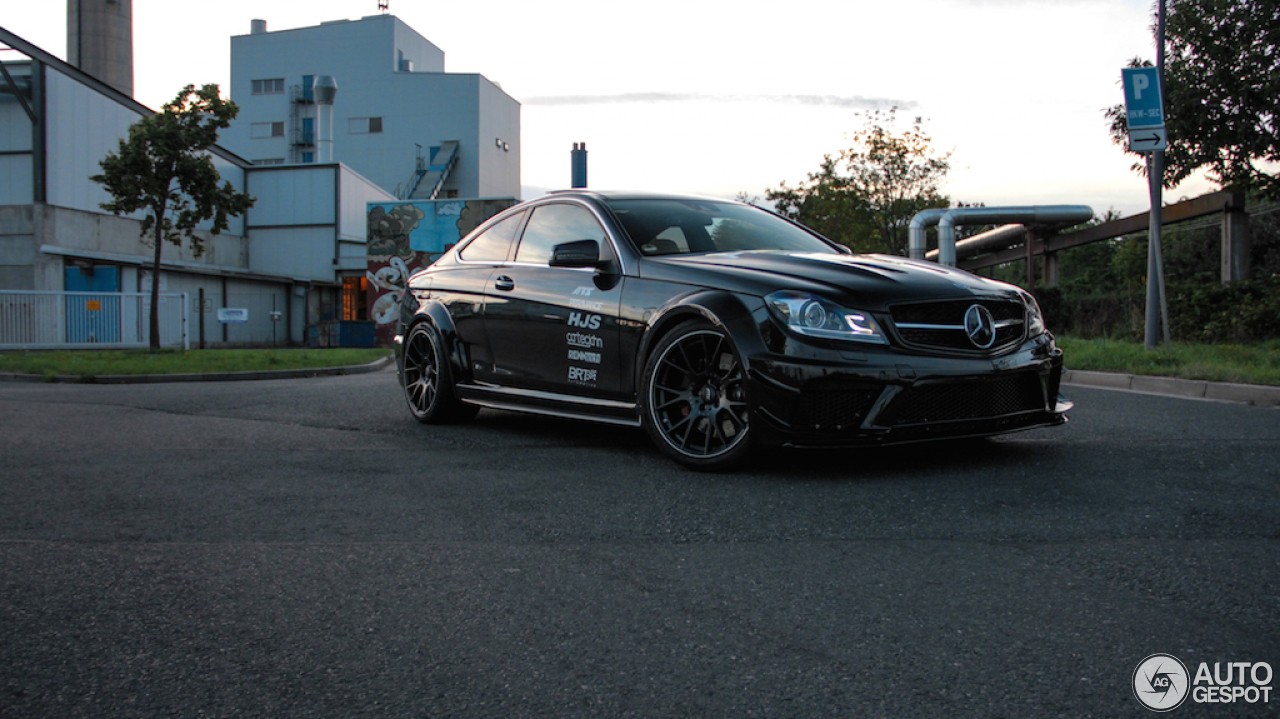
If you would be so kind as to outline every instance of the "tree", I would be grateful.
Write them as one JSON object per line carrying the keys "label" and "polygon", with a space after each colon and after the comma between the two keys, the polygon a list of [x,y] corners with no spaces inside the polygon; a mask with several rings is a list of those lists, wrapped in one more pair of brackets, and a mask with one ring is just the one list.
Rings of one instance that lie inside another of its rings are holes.
{"label": "tree", "polygon": [[[1210,180],[1224,187],[1233,186],[1255,190],[1271,198],[1280,198],[1280,180],[1274,172],[1266,172],[1262,163],[1280,163],[1280,118],[1277,114],[1280,91],[1280,0],[1169,0],[1166,9],[1166,53],[1163,86],[1169,147],[1165,154],[1164,186],[1172,188],[1199,169],[1205,169]],[[1126,145],[1127,125],[1123,107],[1118,105],[1107,111],[1115,143]],[[1136,58],[1130,66],[1150,65]]]}
{"label": "tree", "polygon": [[235,190],[229,181],[219,185],[220,177],[207,152],[216,142],[219,130],[227,128],[238,112],[237,105],[220,97],[217,84],[207,84],[197,91],[189,84],[158,113],[142,118],[130,127],[128,138],[120,140],[118,149],[100,161],[102,173],[89,178],[101,184],[114,199],[99,206],[116,215],[145,211],[140,231],[144,244],[155,247],[151,288],[150,349],[159,350],[159,276],[163,242],[167,241],[181,247],[185,238],[196,256],[203,254],[203,240],[193,232],[200,223],[212,220],[209,232],[216,235],[228,228],[228,217],[241,214],[253,205],[254,199]]}
{"label": "tree", "polygon": [[906,254],[909,221],[919,210],[949,206],[949,199],[940,193],[939,185],[949,171],[951,153],[934,155],[931,140],[923,131],[923,119],[916,117],[907,130],[897,134],[890,129],[897,122],[895,108],[885,112],[875,111],[864,114],[864,127],[852,135],[853,147],[825,156],[819,170],[798,187],[792,189],[784,181],[778,188],[765,191],[767,199],[773,201],[778,212],[856,250]]}

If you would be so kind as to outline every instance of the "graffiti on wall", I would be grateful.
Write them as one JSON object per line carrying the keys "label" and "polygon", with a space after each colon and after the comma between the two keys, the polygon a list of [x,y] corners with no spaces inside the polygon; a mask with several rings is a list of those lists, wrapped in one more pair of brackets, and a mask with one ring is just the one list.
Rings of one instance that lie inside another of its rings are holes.
{"label": "graffiti on wall", "polygon": [[368,204],[367,231],[367,298],[370,318],[375,322],[376,343],[380,346],[391,344],[402,296],[409,276],[415,271],[432,263],[472,230],[497,213],[517,203],[515,199],[476,199],[472,200],[429,200],[394,203],[372,203]]}

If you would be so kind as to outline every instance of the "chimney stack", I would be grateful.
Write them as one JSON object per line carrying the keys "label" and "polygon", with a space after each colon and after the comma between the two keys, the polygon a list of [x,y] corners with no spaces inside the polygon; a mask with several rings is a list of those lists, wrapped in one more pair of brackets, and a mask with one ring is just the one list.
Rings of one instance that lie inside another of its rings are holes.
{"label": "chimney stack", "polygon": [[571,188],[575,189],[587,187],[587,153],[585,141],[582,143],[574,143],[571,155],[571,184]]}
{"label": "chimney stack", "polygon": [[67,0],[67,58],[69,63],[128,96],[133,97],[132,4],[132,0]]}

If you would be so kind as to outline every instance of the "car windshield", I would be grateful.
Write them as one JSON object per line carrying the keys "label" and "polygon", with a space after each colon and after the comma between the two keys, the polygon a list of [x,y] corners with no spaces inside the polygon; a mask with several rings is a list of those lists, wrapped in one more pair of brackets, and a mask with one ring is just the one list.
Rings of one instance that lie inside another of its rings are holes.
{"label": "car windshield", "polygon": [[769,212],[746,205],[710,200],[656,199],[608,200],[609,206],[618,218],[638,251],[646,256],[770,250],[837,253],[835,249],[811,233]]}

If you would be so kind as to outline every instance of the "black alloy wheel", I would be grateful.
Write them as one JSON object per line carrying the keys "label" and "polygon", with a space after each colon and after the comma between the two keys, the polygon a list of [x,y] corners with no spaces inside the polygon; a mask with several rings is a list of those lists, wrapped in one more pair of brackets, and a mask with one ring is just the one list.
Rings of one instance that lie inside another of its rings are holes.
{"label": "black alloy wheel", "polygon": [[403,388],[410,411],[417,420],[424,423],[439,423],[471,418],[476,414],[479,408],[461,403],[454,395],[448,364],[442,350],[438,332],[431,324],[424,322],[415,326],[405,341],[401,374]]}
{"label": "black alloy wheel", "polygon": [[682,464],[699,469],[722,469],[730,467],[745,459],[750,449],[746,373],[738,353],[725,332],[705,321],[691,321],[680,325],[661,341],[647,363],[644,378],[644,423],[652,439],[666,454]]}

